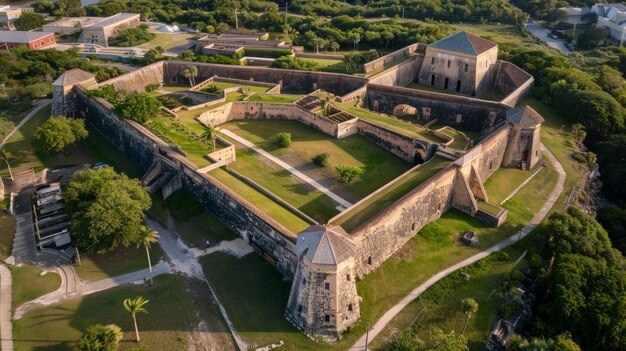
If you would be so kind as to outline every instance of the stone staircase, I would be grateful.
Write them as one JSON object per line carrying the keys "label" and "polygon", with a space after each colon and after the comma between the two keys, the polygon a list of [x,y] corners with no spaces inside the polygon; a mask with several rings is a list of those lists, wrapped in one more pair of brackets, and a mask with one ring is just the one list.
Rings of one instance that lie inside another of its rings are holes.
{"label": "stone staircase", "polygon": [[161,166],[161,162],[155,161],[141,179],[141,183],[148,188],[150,194],[151,194],[157,191],[164,185],[166,181],[170,180],[171,176],[169,172],[164,172]]}

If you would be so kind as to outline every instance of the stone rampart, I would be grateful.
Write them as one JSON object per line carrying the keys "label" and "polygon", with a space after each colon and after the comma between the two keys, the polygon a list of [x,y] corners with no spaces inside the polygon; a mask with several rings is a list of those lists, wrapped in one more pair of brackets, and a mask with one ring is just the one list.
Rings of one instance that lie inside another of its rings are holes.
{"label": "stone rampart", "polygon": [[505,94],[505,98],[500,101],[514,108],[522,98],[529,92],[533,85],[534,81],[534,77],[512,63],[504,61],[498,61],[498,74],[496,77],[496,86]]}
{"label": "stone rampart", "polygon": [[77,96],[77,104],[80,112],[85,115],[89,126],[102,134],[107,140],[146,170],[151,166],[154,161],[165,160],[162,164],[166,171],[177,173],[181,178],[183,188],[187,190],[223,223],[275,260],[277,268],[284,274],[291,277],[295,270],[295,259],[294,252],[295,234],[274,220],[249,202],[208,175],[198,174],[196,166],[177,153],[167,144],[138,124],[117,116],[106,101],[98,98],[90,98],[80,88],[76,88]]}
{"label": "stone rampart", "polygon": [[[108,85],[113,85],[117,90],[121,90],[129,92],[145,92],[146,85],[153,84],[159,85],[164,83],[164,62],[160,61],[137,70],[112,79],[99,84],[99,86]],[[188,78],[186,81],[182,81],[182,84],[188,84]]]}
{"label": "stone rampart", "polygon": [[296,53],[294,56],[298,58],[304,58],[321,59],[342,60],[344,59],[344,56],[340,55],[330,54],[324,54],[304,53]]}
{"label": "stone rampart", "polygon": [[482,132],[505,120],[506,110],[511,107],[501,103],[462,96],[456,96],[435,92],[397,87],[393,87],[376,84],[368,84],[367,95],[365,103],[367,108],[392,115],[396,105],[404,104],[415,107],[418,113],[418,120],[427,121],[437,118],[442,123],[468,130]]}
{"label": "stone rampart", "polygon": [[[366,85],[368,80],[365,78],[342,74],[328,73],[308,71],[286,70],[261,67],[198,63],[192,63],[198,70],[197,80],[202,81],[214,76],[257,81],[277,84],[281,84],[281,91],[288,93],[298,93],[309,92],[318,89],[323,89],[336,95],[342,96],[350,93]],[[188,81],[183,74],[183,70],[191,63],[175,61],[165,61],[165,75],[164,79],[166,83],[178,83],[183,84]]]}
{"label": "stone rampart", "polygon": [[417,75],[420,67],[423,56],[414,56],[401,63],[386,70],[370,78],[370,84],[377,84],[389,86],[404,86],[413,82],[417,79]]}
{"label": "stone rampart", "polygon": [[488,136],[484,138],[481,142],[474,146],[473,150],[481,150],[476,153],[476,157],[472,160],[472,164],[478,172],[481,182],[483,182],[501,166],[507,146],[510,129],[509,125],[504,125]]}
{"label": "stone rampart", "polygon": [[[373,142],[399,157],[411,163],[415,162],[415,153],[418,143],[417,139],[412,138],[381,126],[361,119],[358,119],[357,126],[358,133]],[[425,152],[429,149],[430,144],[422,141],[421,149]]]}
{"label": "stone rampart", "polygon": [[408,56],[409,55],[417,50],[420,44],[416,43],[403,48],[381,57],[377,59],[371,61],[363,65],[365,73],[375,70],[404,56]]}

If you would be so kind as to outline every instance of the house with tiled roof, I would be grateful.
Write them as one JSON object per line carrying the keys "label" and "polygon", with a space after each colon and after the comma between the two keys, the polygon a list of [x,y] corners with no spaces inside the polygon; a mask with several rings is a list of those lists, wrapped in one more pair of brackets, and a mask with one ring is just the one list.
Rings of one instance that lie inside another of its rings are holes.
{"label": "house with tiled roof", "polygon": [[427,46],[418,79],[420,84],[473,96],[478,96],[491,88],[495,74],[498,48],[497,44],[467,32],[459,32]]}
{"label": "house with tiled roof", "polygon": [[4,47],[11,49],[20,46],[26,46],[31,50],[38,50],[50,48],[56,45],[56,39],[54,33],[46,32],[20,31],[0,31],[0,47]]}

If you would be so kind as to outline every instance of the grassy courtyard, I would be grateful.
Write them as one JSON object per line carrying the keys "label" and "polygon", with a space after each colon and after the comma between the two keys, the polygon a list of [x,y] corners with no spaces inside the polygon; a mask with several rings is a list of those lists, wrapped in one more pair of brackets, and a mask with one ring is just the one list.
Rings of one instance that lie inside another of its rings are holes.
{"label": "grassy courtyard", "polygon": [[387,188],[373,196],[357,206],[342,214],[343,215],[330,224],[341,225],[346,231],[350,232],[357,228],[361,224],[381,211],[414,189],[451,163],[449,160],[437,156],[416,168],[411,172],[399,179]]}
{"label": "grassy courtyard", "polygon": [[[264,121],[251,120],[247,121],[236,121],[225,123],[221,127],[230,130],[299,170],[350,201],[355,202],[371,193],[410,169],[411,165],[361,136],[355,135],[342,139],[338,139],[316,130],[297,121]],[[364,168],[366,173],[347,184],[340,182],[334,167],[341,164],[356,166]],[[274,135],[280,131],[290,132],[292,136],[292,144],[287,148],[282,148],[277,145]],[[313,163],[312,158],[320,153],[328,153],[330,157],[328,167],[319,167]]]}
{"label": "grassy courtyard", "polygon": [[273,94],[262,94],[258,93],[250,96],[246,98],[246,101],[263,102],[287,103],[292,103],[301,98],[301,95],[295,95]]}
{"label": "grassy courtyard", "polygon": [[336,73],[347,73],[345,64],[343,60],[337,59],[310,58],[298,57],[302,61],[315,63],[319,65],[318,71]]}
{"label": "grassy courtyard", "polygon": [[151,350],[180,350],[209,344],[219,350],[234,350],[234,345],[216,306],[209,300],[210,293],[204,284],[196,280],[189,280],[176,275],[163,275],[155,278],[155,287],[139,286],[125,286],[105,291],[27,313],[23,318],[14,322],[14,345],[16,351],[43,350],[71,350],[87,326],[94,324],[117,324],[122,328],[124,335],[120,350],[128,350],[136,347],[133,325],[130,315],[123,307],[122,302],[127,297],[143,296],[150,301],[146,306],[149,313],[136,315],[142,341],[139,345]]}
{"label": "grassy courtyard", "polygon": [[40,275],[41,271],[38,267],[31,265],[23,265],[21,266],[9,266],[14,284],[12,286],[12,308],[13,310],[24,303],[35,299],[58,289],[61,284],[61,278],[57,273],[51,272],[47,272],[44,276]]}
{"label": "grassy courtyard", "polygon": [[154,117],[147,122],[145,126],[169,144],[178,146],[187,153],[187,158],[193,162],[196,166],[201,167],[207,166],[211,163],[205,156],[212,151],[212,146],[210,142],[204,139],[199,135],[188,128],[182,123],[175,119],[167,117]]}
{"label": "grassy courtyard", "polygon": [[215,81],[210,84],[206,86],[201,89],[203,91],[207,91],[213,93],[221,93],[225,89],[237,87],[241,87],[244,92],[253,92],[264,93],[271,89],[270,87],[261,86],[255,85],[243,84],[239,84],[224,82],[217,82]]}

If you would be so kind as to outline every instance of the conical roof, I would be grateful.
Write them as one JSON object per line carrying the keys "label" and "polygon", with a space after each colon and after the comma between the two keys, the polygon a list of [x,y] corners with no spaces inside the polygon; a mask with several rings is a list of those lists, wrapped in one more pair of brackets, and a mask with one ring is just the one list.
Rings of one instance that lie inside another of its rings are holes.
{"label": "conical roof", "polygon": [[55,86],[66,86],[81,83],[88,80],[96,78],[92,73],[90,73],[81,69],[76,68],[69,70],[65,71],[62,75],[57,78],[53,84]]}
{"label": "conical roof", "polygon": [[528,106],[517,108],[507,111],[507,121],[518,125],[524,127],[529,127],[538,125],[544,122],[544,119],[535,110]]}
{"label": "conical roof", "polygon": [[354,252],[354,246],[348,238],[349,235],[340,227],[336,226],[332,227],[328,227],[320,225],[314,225],[299,234],[296,246],[296,251],[298,256],[305,254],[307,259],[314,264],[331,265],[337,265],[352,256]]}
{"label": "conical roof", "polygon": [[470,33],[463,31],[464,32],[459,32],[440,40],[428,46],[429,47],[472,55],[479,55],[488,50],[498,45],[497,44]]}

